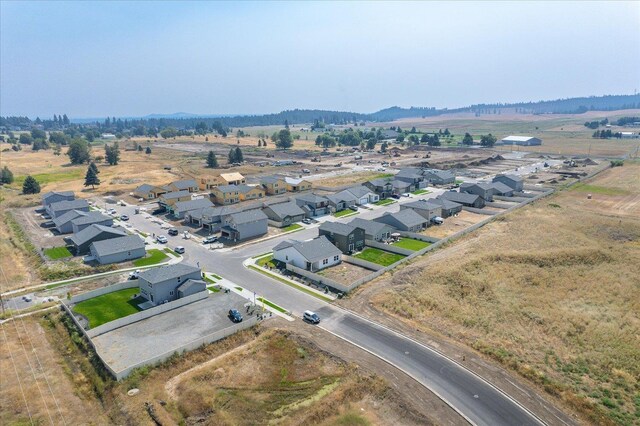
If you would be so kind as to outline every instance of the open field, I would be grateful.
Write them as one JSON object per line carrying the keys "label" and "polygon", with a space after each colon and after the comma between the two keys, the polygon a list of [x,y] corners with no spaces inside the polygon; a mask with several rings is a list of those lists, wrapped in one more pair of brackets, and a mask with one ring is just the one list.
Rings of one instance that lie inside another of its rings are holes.
{"label": "open field", "polygon": [[88,319],[91,328],[95,328],[106,323],[141,311],[137,306],[140,300],[131,298],[140,291],[136,288],[125,289],[102,295],[79,303],[74,306],[73,310]]}
{"label": "open field", "polygon": [[357,183],[363,182],[379,178],[391,177],[393,174],[370,171],[372,172],[357,172],[330,177],[315,181],[313,185],[317,185],[331,187],[339,187],[347,185],[354,185]]}
{"label": "open field", "polygon": [[488,216],[477,214],[463,210],[455,216],[451,216],[445,219],[442,225],[431,226],[420,233],[430,237],[439,238],[444,238],[462,230],[487,218]]}
{"label": "open field", "polygon": [[639,292],[640,255],[640,162],[626,162],[624,166],[607,170],[586,184],[604,189],[593,193],[589,200],[583,186],[564,191],[504,216],[475,232],[409,265],[402,270],[369,284],[379,289],[370,297],[375,306],[425,333],[449,336],[510,368],[582,414],[591,423],[640,424],[639,394],[640,360],[640,298],[632,296]]}
{"label": "open field", "polygon": [[353,256],[354,257],[361,259],[384,266],[388,266],[396,262],[405,257],[402,255],[384,251],[379,249],[370,247],[366,247],[362,252],[358,253]]}

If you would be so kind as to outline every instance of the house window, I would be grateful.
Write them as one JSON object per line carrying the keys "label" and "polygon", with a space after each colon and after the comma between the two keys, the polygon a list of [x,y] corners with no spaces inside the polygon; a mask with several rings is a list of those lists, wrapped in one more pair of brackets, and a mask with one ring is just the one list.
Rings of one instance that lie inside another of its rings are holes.
{"label": "house window", "polygon": [[285,258],[288,262],[289,259],[288,258],[288,255],[286,255]]}
{"label": "house window", "polygon": [[350,241],[354,239],[354,235],[352,233],[351,235],[350,233],[349,238]]}
{"label": "house window", "polygon": [[170,291],[170,296],[173,296],[174,295],[174,291],[172,291],[174,290]]}
{"label": "house window", "polygon": [[329,260],[328,259],[324,259],[322,262],[323,265],[327,265]]}
{"label": "house window", "polygon": [[335,255],[334,257],[334,261],[336,261],[336,263],[339,259],[339,255]]}

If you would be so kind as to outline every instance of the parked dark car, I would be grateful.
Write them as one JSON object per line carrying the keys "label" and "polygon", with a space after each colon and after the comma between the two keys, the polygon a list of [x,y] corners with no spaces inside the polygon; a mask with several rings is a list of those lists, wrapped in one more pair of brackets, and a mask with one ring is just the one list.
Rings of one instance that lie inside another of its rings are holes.
{"label": "parked dark car", "polygon": [[396,194],[392,194],[391,197],[392,198],[396,199],[400,199],[401,198],[400,195]]}
{"label": "parked dark car", "polygon": [[349,206],[349,209],[353,211],[358,211],[358,207],[356,206]]}
{"label": "parked dark car", "polygon": [[177,236],[179,232],[178,231],[176,228],[172,228],[168,230],[168,234],[172,236]]}
{"label": "parked dark car", "polygon": [[218,241],[218,238],[214,236],[208,236],[203,240],[203,244],[209,244],[214,243]]}
{"label": "parked dark car", "polygon": [[243,318],[239,311],[236,309],[230,309],[228,315],[232,322],[237,323],[242,322]]}

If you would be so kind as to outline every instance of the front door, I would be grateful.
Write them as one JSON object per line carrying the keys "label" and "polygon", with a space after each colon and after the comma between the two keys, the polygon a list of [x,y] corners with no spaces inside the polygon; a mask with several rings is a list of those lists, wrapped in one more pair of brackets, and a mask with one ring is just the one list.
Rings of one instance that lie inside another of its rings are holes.
{"label": "front door", "polygon": [[353,252],[355,248],[355,245],[352,243],[350,243],[348,248],[349,252]]}

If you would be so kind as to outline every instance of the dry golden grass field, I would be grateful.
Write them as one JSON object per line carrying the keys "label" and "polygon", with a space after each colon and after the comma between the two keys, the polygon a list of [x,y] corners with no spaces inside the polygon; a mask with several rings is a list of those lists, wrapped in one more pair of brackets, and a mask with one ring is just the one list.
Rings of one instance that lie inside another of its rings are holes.
{"label": "dry golden grass field", "polygon": [[411,326],[429,333],[443,334],[471,347],[512,369],[584,415],[585,420],[595,424],[640,424],[640,162],[635,161],[607,170],[584,184],[580,184],[502,217],[481,229],[371,285],[382,289],[371,298],[378,308],[405,321]]}

